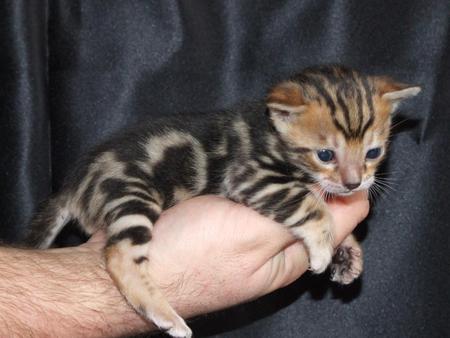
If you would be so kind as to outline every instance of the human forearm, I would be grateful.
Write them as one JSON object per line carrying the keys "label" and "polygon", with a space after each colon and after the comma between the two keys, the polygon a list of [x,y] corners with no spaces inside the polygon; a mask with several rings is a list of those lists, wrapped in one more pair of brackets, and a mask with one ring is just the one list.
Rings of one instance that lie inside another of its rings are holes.
{"label": "human forearm", "polygon": [[100,254],[89,248],[83,247],[41,251],[22,250],[11,248],[0,248],[0,337],[33,337],[50,336],[93,337],[116,336],[127,333],[149,330],[149,325],[145,322],[128,306],[112,283],[103,266],[103,262]]}

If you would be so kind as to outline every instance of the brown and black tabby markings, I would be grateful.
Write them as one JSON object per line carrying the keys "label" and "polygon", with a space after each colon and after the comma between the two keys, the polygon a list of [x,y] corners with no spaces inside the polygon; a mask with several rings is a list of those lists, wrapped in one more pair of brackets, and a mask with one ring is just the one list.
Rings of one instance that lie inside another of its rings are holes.
{"label": "brown and black tabby markings", "polygon": [[332,279],[346,285],[358,277],[362,270],[362,253],[358,244],[351,235],[338,248],[333,259],[332,219],[322,195],[346,195],[358,190],[368,189],[374,181],[376,168],[385,155],[391,123],[391,114],[399,102],[418,93],[420,88],[397,83],[386,77],[366,76],[352,70],[336,66],[326,66],[308,69],[275,86],[269,91],[266,102],[245,106],[235,110],[206,115],[186,116],[158,121],[105,143],[85,159],[66,182],[61,191],[48,201],[42,211],[34,218],[27,244],[42,248],[49,247],[56,236],[69,220],[76,219],[88,235],[101,228],[106,228],[108,237],[105,253],[107,268],[117,286],[128,301],[140,314],[174,337],[191,337],[191,331],[184,321],[171,307],[154,284],[149,274],[147,254],[153,227],[162,211],[183,200],[203,194],[217,194],[246,205],[289,228],[298,239],[303,241],[309,253],[310,267],[313,272],[322,273],[332,262]]}

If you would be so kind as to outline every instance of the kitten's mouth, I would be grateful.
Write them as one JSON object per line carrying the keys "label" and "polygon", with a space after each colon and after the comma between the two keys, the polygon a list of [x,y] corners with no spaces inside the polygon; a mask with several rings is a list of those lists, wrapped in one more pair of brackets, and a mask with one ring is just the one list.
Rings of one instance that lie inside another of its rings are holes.
{"label": "kitten's mouth", "polygon": [[318,184],[312,188],[312,190],[316,196],[317,197],[326,201],[333,199],[336,195],[337,196],[341,194],[333,190],[326,189],[321,183]]}
{"label": "kitten's mouth", "polygon": [[333,182],[325,182],[321,181],[317,183],[319,187],[317,190],[317,194],[326,200],[330,199],[334,196],[349,196],[358,191],[362,189],[362,185],[356,189],[352,190],[350,190],[344,187]]}
{"label": "kitten's mouth", "polygon": [[338,191],[340,192],[326,190],[322,188],[317,190],[316,189],[315,193],[317,197],[322,199],[326,202],[330,201],[331,200],[335,197],[345,197],[349,196],[353,194],[359,190],[345,191]]}

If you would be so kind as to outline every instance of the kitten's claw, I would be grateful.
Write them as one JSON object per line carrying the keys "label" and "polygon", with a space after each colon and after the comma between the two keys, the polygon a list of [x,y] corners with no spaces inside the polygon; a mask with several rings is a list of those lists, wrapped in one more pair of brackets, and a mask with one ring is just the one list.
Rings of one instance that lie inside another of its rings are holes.
{"label": "kitten's claw", "polygon": [[341,245],[337,249],[335,254],[332,259],[331,272],[330,279],[335,282],[346,285],[351,283],[360,276],[363,269],[362,250],[358,247],[354,246],[350,246]]}

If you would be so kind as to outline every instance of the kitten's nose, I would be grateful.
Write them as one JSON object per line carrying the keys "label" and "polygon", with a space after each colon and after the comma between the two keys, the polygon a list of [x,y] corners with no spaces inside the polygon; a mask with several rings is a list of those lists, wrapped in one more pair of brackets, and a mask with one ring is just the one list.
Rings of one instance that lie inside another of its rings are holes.
{"label": "kitten's nose", "polygon": [[344,185],[347,189],[352,190],[353,190],[359,187],[361,183],[361,182],[352,183],[348,182],[345,182]]}

